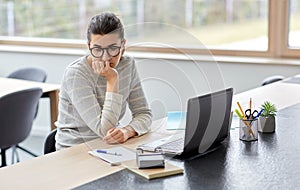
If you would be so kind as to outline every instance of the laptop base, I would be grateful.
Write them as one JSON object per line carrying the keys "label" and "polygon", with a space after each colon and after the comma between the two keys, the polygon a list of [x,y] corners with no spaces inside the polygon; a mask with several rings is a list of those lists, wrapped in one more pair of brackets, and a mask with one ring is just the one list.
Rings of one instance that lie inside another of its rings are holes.
{"label": "laptop base", "polygon": [[229,141],[225,140],[224,141],[217,144],[211,147],[206,151],[202,153],[194,152],[187,153],[177,154],[164,153],[165,156],[170,157],[181,160],[188,161],[201,157],[214,152],[215,151],[223,147],[227,147],[228,142]]}

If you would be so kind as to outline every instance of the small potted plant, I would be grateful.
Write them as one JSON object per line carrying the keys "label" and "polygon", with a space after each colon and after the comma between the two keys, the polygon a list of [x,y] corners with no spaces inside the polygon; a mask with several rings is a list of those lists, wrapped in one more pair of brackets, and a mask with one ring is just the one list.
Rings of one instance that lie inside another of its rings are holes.
{"label": "small potted plant", "polygon": [[261,105],[261,109],[263,109],[263,111],[259,118],[259,122],[260,120],[258,127],[258,131],[264,133],[271,133],[275,132],[275,128],[276,124],[275,122],[275,118],[277,111],[277,109],[275,105],[268,101],[266,101]]}

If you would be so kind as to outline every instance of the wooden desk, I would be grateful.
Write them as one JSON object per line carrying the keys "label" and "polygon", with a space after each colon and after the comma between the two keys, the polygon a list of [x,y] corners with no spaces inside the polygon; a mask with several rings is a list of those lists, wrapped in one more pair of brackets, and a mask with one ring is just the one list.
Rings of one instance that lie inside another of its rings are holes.
{"label": "wooden desk", "polygon": [[[260,135],[258,141],[248,144],[243,142],[238,139],[238,130],[232,130],[228,145],[212,153],[194,160],[186,162],[176,160],[172,161],[179,166],[184,167],[185,173],[182,175],[148,181],[125,170],[120,167],[112,167],[100,160],[87,154],[90,149],[110,147],[100,140],[96,140],[81,144],[73,147],[9,166],[0,169],[0,189],[70,189],[85,184],[94,180],[101,183],[101,188],[108,188],[113,189],[124,185],[124,188],[135,187],[140,188],[144,185],[149,188],[156,189],[158,187],[172,189],[173,187],[177,189],[181,189],[196,187],[204,187],[215,189],[225,188],[232,189],[242,189],[246,187],[254,187],[251,189],[268,188],[293,188],[295,184],[300,186],[300,180],[295,180],[299,175],[299,166],[297,160],[300,159],[298,152],[299,148],[296,143],[300,133],[299,123],[297,119],[298,113],[296,112],[288,113],[282,109],[300,102],[300,85],[284,83],[278,83],[254,89],[234,96],[234,101],[243,99],[248,101],[250,96],[258,103],[269,100],[276,104],[284,112],[277,114],[280,118],[278,124],[275,134],[267,135]],[[177,131],[165,131],[163,128],[166,123],[165,119],[154,121],[152,127],[153,131],[146,135],[136,138],[131,139],[123,145],[130,148],[134,148],[140,144],[145,143],[174,133]],[[293,173],[288,174],[287,168]],[[295,159],[294,161],[288,159],[290,158]],[[261,175],[263,172],[266,176]],[[275,184],[280,186],[273,186]]]}
{"label": "wooden desk", "polygon": [[[20,189],[24,190],[26,189],[30,190],[39,189],[47,190],[60,189],[70,189],[116,172],[124,169],[120,166],[111,166],[107,163],[88,154],[88,151],[97,148],[108,148],[112,146],[106,144],[99,139],[85,143],[66,149],[35,158],[19,163],[2,168],[0,168],[0,189]],[[158,134],[154,132],[151,132],[147,135],[145,135],[138,138],[133,138],[123,145],[128,148],[135,148],[138,144],[154,140],[154,139],[163,137],[167,133],[162,133]],[[158,129],[160,125],[165,125],[166,119],[153,122],[154,129]],[[169,133],[174,134],[174,131]]]}
{"label": "wooden desk", "polygon": [[0,77],[0,97],[1,97],[7,94],[20,90],[36,87],[42,88],[44,98],[45,96],[49,97],[50,101],[50,105],[51,129],[52,129],[56,128],[54,124],[54,123],[57,119],[58,113],[58,105],[59,97],[58,93],[59,93],[60,86],[61,85],[36,82],[29,81],[16,79],[6,78]]}

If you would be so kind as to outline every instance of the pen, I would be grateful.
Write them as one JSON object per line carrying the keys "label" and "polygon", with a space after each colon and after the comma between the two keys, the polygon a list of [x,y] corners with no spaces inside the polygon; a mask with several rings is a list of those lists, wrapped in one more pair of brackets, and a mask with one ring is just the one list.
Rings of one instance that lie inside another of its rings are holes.
{"label": "pen", "polygon": [[262,108],[261,110],[254,119],[259,118],[259,117],[262,113],[264,110]]}
{"label": "pen", "polygon": [[97,150],[97,153],[101,153],[113,155],[120,156],[122,156],[122,154],[115,152],[109,152],[105,150]]}

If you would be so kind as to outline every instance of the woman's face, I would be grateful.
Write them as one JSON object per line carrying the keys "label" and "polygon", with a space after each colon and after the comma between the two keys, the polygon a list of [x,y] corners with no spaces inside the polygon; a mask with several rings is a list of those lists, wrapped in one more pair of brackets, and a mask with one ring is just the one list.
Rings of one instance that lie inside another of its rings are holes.
{"label": "woman's face", "polygon": [[91,39],[90,44],[88,44],[91,54],[91,56],[93,60],[99,60],[104,62],[108,61],[110,63],[110,67],[115,68],[118,64],[124,50],[125,46],[125,40],[120,38],[118,33],[113,33],[111,34],[107,34],[103,35],[97,34],[91,34]]}

